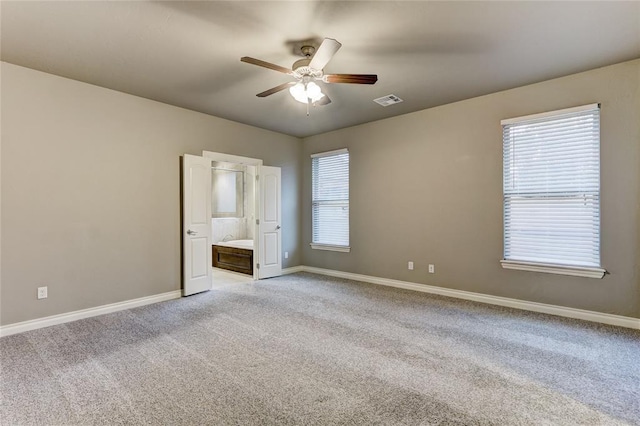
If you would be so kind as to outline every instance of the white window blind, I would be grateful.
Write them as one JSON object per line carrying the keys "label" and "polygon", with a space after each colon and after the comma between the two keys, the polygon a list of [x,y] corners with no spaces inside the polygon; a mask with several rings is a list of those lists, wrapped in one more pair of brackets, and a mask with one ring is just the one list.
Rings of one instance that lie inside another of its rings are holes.
{"label": "white window blind", "polygon": [[503,121],[504,254],[506,260],[577,267],[600,267],[600,147],[599,106],[596,104]]}
{"label": "white window blind", "polygon": [[349,247],[349,152],[345,149],[312,155],[312,245],[338,246]]}

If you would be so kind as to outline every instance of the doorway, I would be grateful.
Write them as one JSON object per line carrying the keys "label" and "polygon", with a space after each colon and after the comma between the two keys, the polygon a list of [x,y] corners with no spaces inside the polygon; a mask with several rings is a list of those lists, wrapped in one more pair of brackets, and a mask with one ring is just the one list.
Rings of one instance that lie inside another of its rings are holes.
{"label": "doorway", "polygon": [[183,296],[211,289],[214,281],[224,275],[212,273],[214,264],[218,260],[217,268],[246,273],[246,277],[261,279],[282,275],[281,250],[281,170],[277,167],[263,166],[262,160],[219,153],[204,151],[202,156],[184,155],[182,171],[182,243]]}

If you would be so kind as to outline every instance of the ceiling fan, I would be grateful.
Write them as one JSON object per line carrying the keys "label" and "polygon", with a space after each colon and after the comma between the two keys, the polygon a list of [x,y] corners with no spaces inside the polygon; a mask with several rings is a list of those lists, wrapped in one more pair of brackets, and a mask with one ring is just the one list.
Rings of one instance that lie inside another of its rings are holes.
{"label": "ceiling fan", "polygon": [[287,82],[257,94],[258,97],[265,97],[289,88],[291,95],[298,101],[310,105],[326,105],[332,102],[329,98],[314,81],[320,81],[326,83],[371,84],[375,84],[378,76],[374,74],[324,74],[323,69],[342,45],[335,39],[325,38],[317,49],[310,44],[302,46],[300,50],[304,58],[295,62],[291,69],[250,57],[242,57],[240,61],[274,70],[294,77],[296,81]]}

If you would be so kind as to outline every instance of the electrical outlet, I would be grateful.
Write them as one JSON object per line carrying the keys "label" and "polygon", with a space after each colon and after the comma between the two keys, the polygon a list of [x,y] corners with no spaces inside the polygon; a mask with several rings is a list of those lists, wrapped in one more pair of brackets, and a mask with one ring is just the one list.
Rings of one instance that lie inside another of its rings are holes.
{"label": "electrical outlet", "polygon": [[48,289],[45,285],[45,287],[38,287],[37,294],[37,298],[40,299],[44,299],[48,297]]}
{"label": "electrical outlet", "polygon": [[413,270],[414,268],[414,263],[411,261],[409,261],[408,264],[408,270]]}
{"label": "electrical outlet", "polygon": [[284,254],[285,259],[288,259],[289,255],[288,251],[287,253],[286,251]]}
{"label": "electrical outlet", "polygon": [[429,264],[428,267],[428,272],[431,273],[435,273],[435,266],[433,264]]}

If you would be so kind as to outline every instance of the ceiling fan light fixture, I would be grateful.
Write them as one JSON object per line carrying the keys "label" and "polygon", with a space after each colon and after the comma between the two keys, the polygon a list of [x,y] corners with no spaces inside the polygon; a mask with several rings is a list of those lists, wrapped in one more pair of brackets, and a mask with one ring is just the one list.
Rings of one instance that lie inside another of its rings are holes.
{"label": "ceiling fan light fixture", "polygon": [[321,90],[321,89],[317,84],[313,82],[309,82],[307,85],[307,95],[309,99],[313,102],[315,102],[324,97],[324,95]]}
{"label": "ceiling fan light fixture", "polygon": [[321,99],[325,96],[322,92],[320,88],[316,83],[312,82],[307,83],[305,88],[305,83],[300,82],[289,88],[289,91],[296,101],[306,104],[310,101],[314,103]]}
{"label": "ceiling fan light fixture", "polygon": [[309,102],[307,100],[306,91],[303,84],[299,82],[290,88],[289,90],[294,99],[301,103],[305,103]]}

